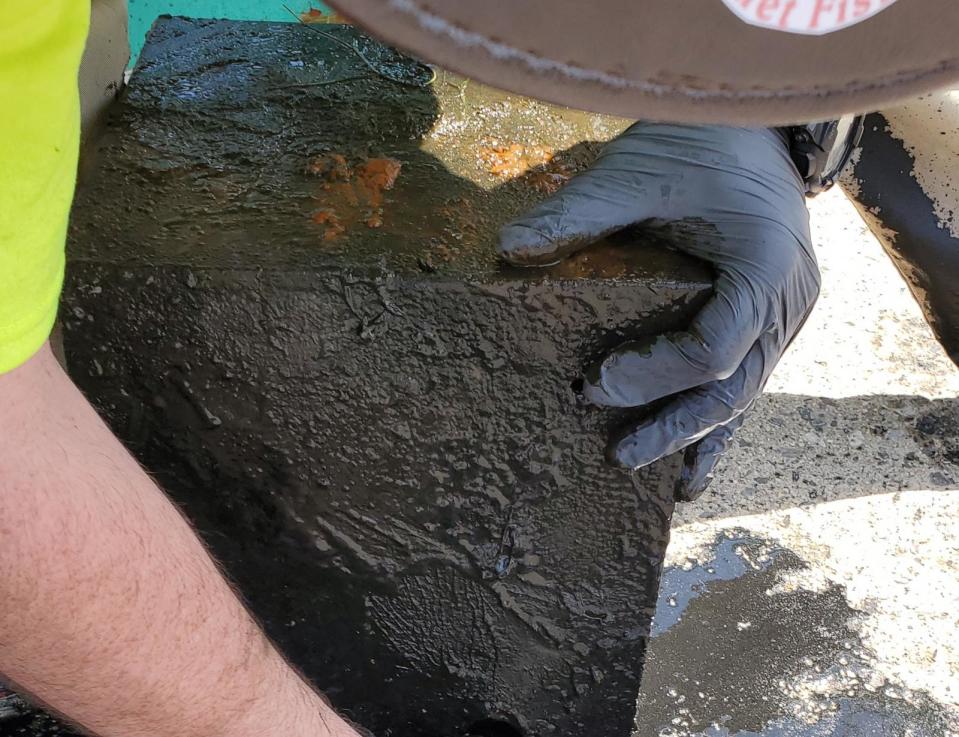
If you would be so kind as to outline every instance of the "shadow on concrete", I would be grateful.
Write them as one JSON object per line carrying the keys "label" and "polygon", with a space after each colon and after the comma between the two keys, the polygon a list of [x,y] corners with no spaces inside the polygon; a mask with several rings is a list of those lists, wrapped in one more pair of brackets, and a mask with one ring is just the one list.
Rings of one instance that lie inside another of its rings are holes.
{"label": "shadow on concrete", "polygon": [[719,468],[714,484],[698,501],[677,507],[676,517],[688,522],[763,513],[865,496],[921,489],[959,489],[959,399],[927,399],[916,396],[882,395],[835,398],[768,393],[760,399]]}

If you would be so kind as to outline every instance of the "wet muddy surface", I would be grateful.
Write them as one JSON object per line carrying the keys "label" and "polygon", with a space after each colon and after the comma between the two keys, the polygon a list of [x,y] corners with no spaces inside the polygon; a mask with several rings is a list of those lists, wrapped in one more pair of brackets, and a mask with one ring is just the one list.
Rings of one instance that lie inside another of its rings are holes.
{"label": "wet muddy surface", "polygon": [[796,577],[806,569],[806,563],[791,551],[741,530],[720,534],[702,554],[664,572],[638,711],[636,736],[681,737],[944,737],[955,727],[948,713],[924,692],[907,689],[881,675],[872,665],[872,655],[861,641],[853,624],[864,614],[849,607],[843,586],[833,585],[809,589]]}
{"label": "wet muddy surface", "polygon": [[[915,172],[916,162],[906,145],[892,134],[887,120],[878,112],[867,117],[861,145],[863,149],[845,176],[843,186],[860,208],[865,219],[899,269],[941,343],[955,362],[959,363],[959,293],[951,276],[959,267],[959,243],[948,225],[940,219],[941,209],[924,190]],[[943,162],[941,166],[942,175],[947,177],[952,168]]]}
{"label": "wet muddy surface", "polygon": [[[590,164],[601,144],[623,129],[627,121],[568,110],[494,90],[438,70],[428,85],[421,77],[423,66],[367,38],[350,27],[337,25],[226,24],[168,19],[154,30],[135,75],[86,169],[94,169],[99,158],[123,174],[130,186],[118,189],[102,169],[86,177],[75,214],[75,233],[98,232],[99,239],[75,237],[74,259],[94,258],[118,248],[128,251],[131,261],[203,266],[243,263],[253,257],[262,268],[333,265],[346,253],[353,265],[383,266],[398,273],[426,273],[478,279],[503,278],[494,250],[498,228]],[[640,238],[624,257],[636,277],[706,280],[709,272]],[[388,186],[378,185],[367,169],[386,164],[391,168]],[[592,274],[584,261],[577,277]],[[132,236],[138,241],[135,253],[127,245]],[[398,74],[407,84],[390,82]]]}
{"label": "wet muddy surface", "polygon": [[505,269],[495,258],[496,233],[503,223],[546,195],[552,178],[580,171],[622,122],[545,106],[439,73],[425,85],[421,66],[345,27],[324,25],[337,41],[298,26],[167,19],[157,27],[82,179],[71,231],[64,340],[73,376],[120,436],[192,519],[277,643],[342,709],[381,737],[437,737],[506,725],[530,735],[628,734],[673,510],[673,458],[631,477],[603,463],[607,433],[639,414],[586,407],[571,388],[586,364],[621,341],[683,327],[710,295],[709,271],[662,248],[651,234],[628,233],[585,251],[562,266],[532,270]]}
{"label": "wet muddy surface", "polygon": [[55,718],[39,710],[33,709],[28,703],[16,696],[10,696],[4,697],[0,687],[0,736],[5,737],[82,737],[79,733],[65,726]]}

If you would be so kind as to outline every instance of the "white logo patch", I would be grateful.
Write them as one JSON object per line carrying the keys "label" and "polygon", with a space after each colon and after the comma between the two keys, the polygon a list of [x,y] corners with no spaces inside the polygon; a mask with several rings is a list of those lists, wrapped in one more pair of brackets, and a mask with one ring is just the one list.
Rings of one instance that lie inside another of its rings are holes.
{"label": "white logo patch", "polygon": [[892,5],[897,0],[722,0],[736,15],[749,24],[765,28],[798,34],[819,35],[830,33],[863,21]]}

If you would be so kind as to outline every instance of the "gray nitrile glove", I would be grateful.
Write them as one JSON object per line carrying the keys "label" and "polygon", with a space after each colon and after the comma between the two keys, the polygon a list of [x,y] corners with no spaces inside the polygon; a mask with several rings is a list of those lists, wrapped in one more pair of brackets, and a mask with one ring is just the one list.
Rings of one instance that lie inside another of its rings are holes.
{"label": "gray nitrile glove", "polygon": [[585,373],[584,396],[595,404],[620,407],[640,406],[667,395],[676,395],[657,414],[610,442],[608,458],[614,464],[634,470],[685,447],[685,464],[676,497],[687,500],[697,497],[711,481],[714,468],[784,351],[809,314],[818,295],[820,278],[811,242],[803,184],[791,160],[784,135],[777,130],[637,123],[607,145],[592,167],[525,216],[501,230],[500,252],[511,263],[528,266],[553,263],[610,233],[631,225],[647,226],[669,234],[672,246],[711,263],[717,272],[714,295],[685,332],[661,335],[652,341],[626,343]]}

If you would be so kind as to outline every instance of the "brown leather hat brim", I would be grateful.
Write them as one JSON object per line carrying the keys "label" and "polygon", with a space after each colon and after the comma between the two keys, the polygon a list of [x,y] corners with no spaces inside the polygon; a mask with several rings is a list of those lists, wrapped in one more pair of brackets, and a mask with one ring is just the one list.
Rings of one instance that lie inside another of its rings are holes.
{"label": "brown leather hat brim", "polygon": [[827,34],[789,33],[748,24],[736,13],[752,4],[756,18],[772,18],[777,7],[784,13],[792,0],[506,0],[335,0],[331,3],[370,32],[429,61],[497,87],[573,107],[637,118],[690,122],[778,124],[828,119],[844,113],[870,110],[959,81],[959,0],[800,0],[800,6],[811,2],[834,19],[869,4],[880,10],[863,21]]}

